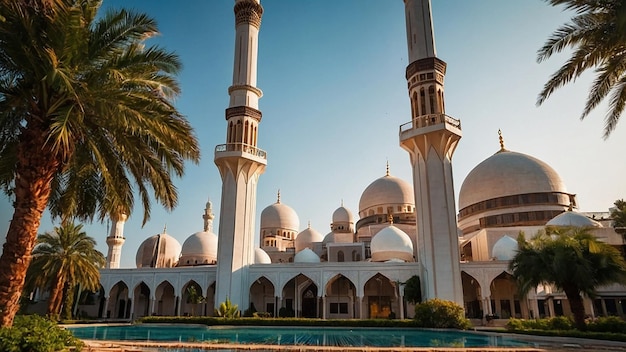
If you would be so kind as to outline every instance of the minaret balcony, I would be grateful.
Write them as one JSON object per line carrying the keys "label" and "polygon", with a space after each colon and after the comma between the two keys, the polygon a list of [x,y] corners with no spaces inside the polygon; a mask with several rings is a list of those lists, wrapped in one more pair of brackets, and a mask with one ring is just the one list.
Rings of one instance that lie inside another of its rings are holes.
{"label": "minaret balcony", "polygon": [[251,145],[243,143],[228,143],[226,144],[217,145],[215,149],[215,159],[239,157],[250,159],[254,160],[263,164],[266,164],[267,155],[265,151]]}
{"label": "minaret balcony", "polygon": [[444,114],[428,114],[426,115],[422,115],[415,118],[411,121],[401,125],[400,128],[400,140],[411,139],[413,136],[425,134],[444,129],[448,130],[461,136],[461,124],[460,120],[454,118]]}

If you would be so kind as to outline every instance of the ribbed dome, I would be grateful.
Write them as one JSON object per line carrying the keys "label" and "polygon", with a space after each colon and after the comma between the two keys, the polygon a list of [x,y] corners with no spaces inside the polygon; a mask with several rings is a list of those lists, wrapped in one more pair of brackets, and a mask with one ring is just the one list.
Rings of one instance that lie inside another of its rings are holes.
{"label": "ribbed dome", "polygon": [[181,245],[175,238],[165,233],[161,233],[148,238],[139,247],[136,256],[136,262],[137,268],[147,267],[154,268],[164,268],[176,266],[181,252]]}
{"label": "ribbed dome", "polygon": [[508,261],[513,259],[513,257],[517,254],[518,248],[518,244],[516,240],[509,236],[505,235],[497,241],[494,245],[492,249],[492,256],[498,260],[504,260]]}
{"label": "ribbed dome", "polygon": [[506,196],[531,193],[558,192],[566,193],[566,188],[560,177],[553,168],[544,162],[528,155],[506,150],[502,150],[483,161],[470,172],[463,182],[459,195],[459,208],[463,209],[471,205],[487,200]]}
{"label": "ribbed dome", "polygon": [[348,209],[343,206],[341,206],[333,212],[332,218],[332,222],[335,223],[346,222],[350,223],[354,222],[352,213],[351,213],[349,209]]}
{"label": "ribbed dome", "polygon": [[179,266],[183,266],[205,264],[212,264],[216,262],[217,258],[217,246],[218,238],[216,234],[209,232],[197,232],[188,237],[183,244],[179,262]]}
{"label": "ribbed dome", "polygon": [[[373,208],[390,205],[409,205],[414,206],[415,203],[413,189],[411,185],[402,179],[387,174],[371,183],[362,194],[359,204],[359,212],[361,216],[363,216],[362,212],[366,212],[368,209]],[[384,209],[385,214],[388,209]]]}
{"label": "ribbed dome", "polygon": [[295,211],[290,207],[284,204],[277,202],[267,207],[262,211],[260,221],[260,229],[273,228],[277,228],[286,229],[294,231],[299,231],[299,218]]}
{"label": "ribbed dome", "polygon": [[257,264],[271,264],[271,259],[267,253],[262,249],[257,247],[256,249],[255,247],[254,258],[254,263]]}
{"label": "ribbed dome", "polygon": [[546,226],[563,227],[573,227],[596,228],[603,227],[601,223],[589,218],[586,216],[577,212],[571,211],[567,211],[558,215],[546,223]]}
{"label": "ribbed dome", "polygon": [[314,243],[318,243],[323,241],[324,239],[323,235],[314,229],[309,226],[309,227],[301,232],[296,236],[295,243],[295,247],[296,253],[306,248],[311,248]]}
{"label": "ribbed dome", "polygon": [[377,262],[383,262],[395,259],[399,259],[405,261],[413,261],[413,246],[410,237],[403,231],[393,225],[389,225],[378,232],[371,241],[371,260]]}
{"label": "ribbed dome", "polygon": [[320,257],[314,252],[310,249],[309,248],[305,248],[294,256],[294,263],[319,263],[320,261]]}

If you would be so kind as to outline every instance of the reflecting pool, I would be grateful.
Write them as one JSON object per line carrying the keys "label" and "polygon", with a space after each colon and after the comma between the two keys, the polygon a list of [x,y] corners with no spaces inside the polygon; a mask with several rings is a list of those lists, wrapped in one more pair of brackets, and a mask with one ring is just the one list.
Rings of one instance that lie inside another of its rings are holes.
{"label": "reflecting pool", "polygon": [[404,328],[354,328],[290,327],[234,327],[190,325],[141,324],[143,325],[113,326],[94,326],[66,327],[79,339],[150,341],[225,343],[281,345],[338,346],[373,347],[532,347],[532,343],[505,336],[461,331],[408,329]]}

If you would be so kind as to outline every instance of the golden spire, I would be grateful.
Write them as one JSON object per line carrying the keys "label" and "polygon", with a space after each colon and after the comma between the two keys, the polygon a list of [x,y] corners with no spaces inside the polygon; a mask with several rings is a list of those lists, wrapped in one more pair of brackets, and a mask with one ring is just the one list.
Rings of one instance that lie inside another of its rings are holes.
{"label": "golden spire", "polygon": [[504,141],[501,130],[499,129],[498,131],[500,147],[500,152],[505,151],[506,151],[504,144]]}
{"label": "golden spire", "polygon": [[278,189],[277,196],[277,204],[280,204],[280,189]]}

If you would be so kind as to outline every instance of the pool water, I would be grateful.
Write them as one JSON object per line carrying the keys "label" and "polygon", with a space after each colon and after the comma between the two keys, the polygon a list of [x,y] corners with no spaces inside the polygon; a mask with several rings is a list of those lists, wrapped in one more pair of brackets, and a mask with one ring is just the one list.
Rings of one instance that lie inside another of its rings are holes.
{"label": "pool water", "polygon": [[379,347],[529,347],[531,343],[513,339],[505,336],[484,334],[461,331],[388,328],[332,328],[310,327],[231,327],[191,325],[183,325],[141,324],[143,325],[67,327],[77,338],[96,340],[120,340],[221,343],[287,345],[334,346]]}

